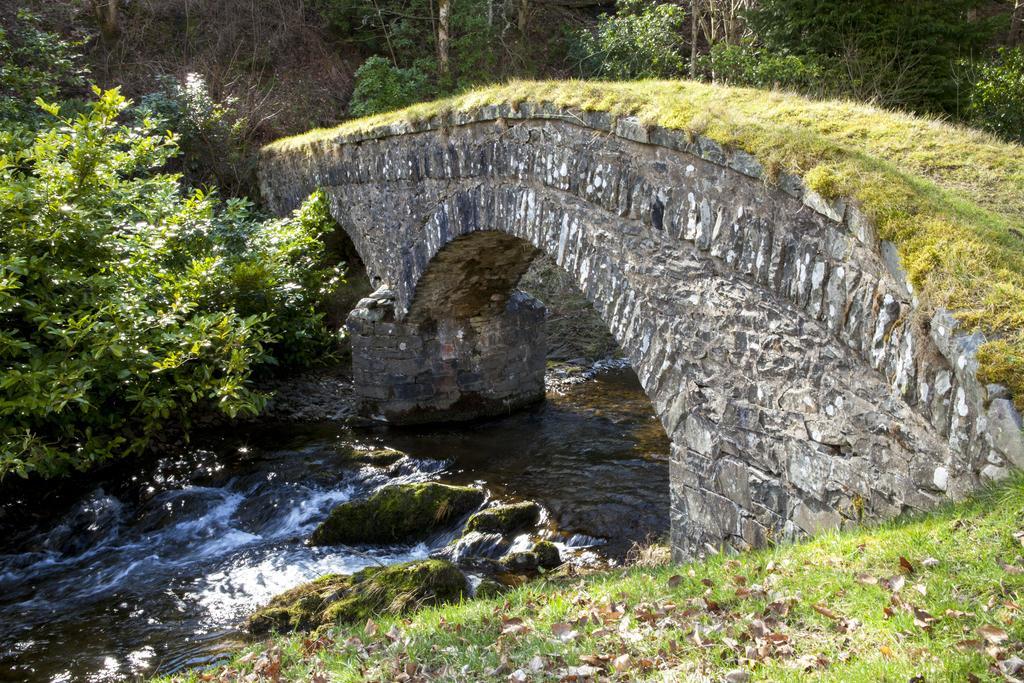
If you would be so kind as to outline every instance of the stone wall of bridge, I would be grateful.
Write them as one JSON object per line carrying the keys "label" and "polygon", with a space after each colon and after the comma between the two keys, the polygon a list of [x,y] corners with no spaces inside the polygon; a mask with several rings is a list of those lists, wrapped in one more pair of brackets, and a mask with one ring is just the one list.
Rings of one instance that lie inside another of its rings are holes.
{"label": "stone wall of bridge", "polygon": [[[593,303],[635,369],[673,446],[671,471],[673,547],[679,557],[713,546],[747,547],[868,517],[886,517],[956,498],[1024,463],[1019,417],[1002,388],[978,383],[974,355],[982,337],[960,334],[950,315],[921,312],[890,245],[878,242],[869,220],[853,206],[821,198],[790,175],[769,183],[757,160],[704,139],[599,114],[523,105],[487,108],[418,124],[400,124],[357,136],[325,137],[294,149],[267,151],[260,170],[264,194],[275,211],[288,212],[318,186],[327,190],[335,218],[349,234],[372,276],[388,292],[392,324],[470,337],[472,321],[500,315],[516,302],[515,284],[537,250],[552,256]],[[398,382],[408,373],[391,366],[356,311],[352,323],[367,363],[362,385]],[[523,367],[513,375],[527,387],[536,379]],[[497,349],[513,345],[490,336]]]}

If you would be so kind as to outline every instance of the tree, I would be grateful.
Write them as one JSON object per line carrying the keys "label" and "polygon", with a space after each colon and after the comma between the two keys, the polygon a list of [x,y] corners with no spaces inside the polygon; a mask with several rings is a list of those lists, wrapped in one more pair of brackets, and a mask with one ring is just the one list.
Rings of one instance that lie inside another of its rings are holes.
{"label": "tree", "polygon": [[437,48],[438,71],[441,78],[447,78],[450,74],[449,51],[450,15],[450,0],[438,0]]}
{"label": "tree", "polygon": [[93,10],[98,22],[102,37],[107,41],[113,42],[120,36],[120,29],[118,13],[119,7],[119,0],[90,0]]}
{"label": "tree", "polygon": [[1009,46],[1016,46],[1024,43],[1024,0],[1016,0],[1011,19],[1011,26],[1008,40]]}

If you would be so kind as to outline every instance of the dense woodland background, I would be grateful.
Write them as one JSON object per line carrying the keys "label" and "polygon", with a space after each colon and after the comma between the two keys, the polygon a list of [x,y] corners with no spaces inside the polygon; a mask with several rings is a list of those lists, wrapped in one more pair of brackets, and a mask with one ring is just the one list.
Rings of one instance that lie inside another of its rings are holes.
{"label": "dense woodland background", "polygon": [[558,0],[32,0],[0,8],[0,474],[53,476],[83,470],[117,457],[145,452],[157,437],[186,433],[192,416],[213,406],[228,416],[259,413],[266,398],[252,387],[253,377],[333,359],[340,350],[335,302],[344,288],[342,266],[322,197],[315,196],[292,218],[274,221],[259,212],[254,159],[260,145],[274,138],[511,78],[693,78],[736,85],[791,90],[813,97],[848,98],[983,128],[1009,141],[1024,142],[1024,0],[681,0],[677,2]]}

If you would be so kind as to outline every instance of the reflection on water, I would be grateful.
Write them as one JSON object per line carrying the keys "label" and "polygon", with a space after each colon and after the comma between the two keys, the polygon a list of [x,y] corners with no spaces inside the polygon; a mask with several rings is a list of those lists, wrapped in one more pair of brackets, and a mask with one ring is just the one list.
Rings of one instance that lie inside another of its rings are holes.
{"label": "reflection on water", "polygon": [[[211,662],[238,643],[237,624],[255,607],[288,588],[328,572],[353,572],[376,561],[395,562],[421,558],[450,540],[451,533],[415,546],[364,548],[360,552],[304,546],[304,539],[334,505],[392,482],[430,480],[482,483],[495,497],[536,500],[546,507],[560,533],[606,538],[603,552],[620,556],[632,541],[668,532],[667,442],[630,370],[616,370],[554,393],[537,409],[498,420],[447,428],[353,433],[333,425],[243,429],[192,452],[98,482],[76,500],[61,502],[58,516],[46,522],[15,524],[28,502],[7,500],[0,508],[0,521],[22,532],[5,534],[6,549],[0,544],[0,681],[119,680]],[[371,468],[353,469],[344,455],[356,445],[392,446],[409,454],[388,477]]]}

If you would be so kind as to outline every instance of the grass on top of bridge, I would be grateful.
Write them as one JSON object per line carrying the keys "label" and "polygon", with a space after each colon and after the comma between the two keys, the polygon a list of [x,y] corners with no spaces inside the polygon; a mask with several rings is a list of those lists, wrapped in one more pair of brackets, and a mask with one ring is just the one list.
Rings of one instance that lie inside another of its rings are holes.
{"label": "grass on top of bridge", "polygon": [[728,147],[753,153],[773,180],[782,170],[802,176],[807,185],[828,198],[842,197],[855,201],[874,222],[881,237],[894,242],[926,313],[942,307],[951,311],[969,328],[984,330],[990,339],[979,352],[982,380],[1007,385],[1024,409],[1024,147],[1000,141],[984,132],[848,101],[816,101],[792,94],[680,81],[598,82],[583,81],[515,82],[476,89],[455,97],[422,104],[277,141],[266,148],[269,153],[294,153],[316,142],[348,134],[368,132],[401,120],[422,121],[454,111],[469,111],[485,105],[526,102],[554,104],[563,108],[635,116],[645,123],[704,135]]}
{"label": "grass on top of bridge", "polygon": [[221,668],[177,676],[176,681],[278,680],[313,681],[678,681],[777,681],[994,681],[1019,680],[1024,669],[1024,548],[1024,480],[1019,476],[966,502],[932,513],[871,527],[827,533],[809,541],[681,565],[650,564],[578,577],[549,578],[528,583],[500,597],[426,609],[407,617],[384,617],[317,637],[285,635],[251,647]]}

